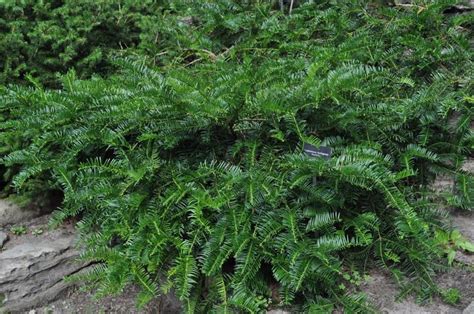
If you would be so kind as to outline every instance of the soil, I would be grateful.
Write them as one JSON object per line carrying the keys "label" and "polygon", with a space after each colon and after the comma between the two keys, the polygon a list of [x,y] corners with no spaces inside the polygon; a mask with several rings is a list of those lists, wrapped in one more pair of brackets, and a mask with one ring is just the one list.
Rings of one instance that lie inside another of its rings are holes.
{"label": "soil", "polygon": [[400,291],[397,285],[391,278],[389,274],[378,271],[372,271],[368,282],[362,286],[362,290],[366,293],[369,299],[381,313],[415,314],[413,313],[421,314],[433,313],[440,314],[460,314],[474,299],[474,279],[472,270],[464,269],[454,269],[444,274],[439,275],[435,280],[441,288],[457,288],[461,293],[461,299],[459,303],[455,305],[448,305],[439,298],[435,297],[427,303],[419,304],[413,295],[398,301]]}
{"label": "soil", "polygon": [[[35,309],[35,314],[61,314],[82,313],[86,314],[107,313],[121,313],[125,314],[152,313],[166,313],[158,310],[161,307],[158,300],[154,300],[141,309],[138,309],[135,301],[138,294],[140,292],[138,287],[134,286],[129,286],[124,291],[122,295],[115,296],[111,296],[97,300],[92,292],[88,291],[83,291],[79,288],[73,289],[56,301],[43,307]],[[29,314],[33,314],[30,310]]]}
{"label": "soil", "polygon": [[[413,296],[409,296],[401,300],[397,300],[400,292],[395,282],[391,278],[389,274],[378,271],[372,271],[368,282],[364,284],[361,288],[367,295],[372,303],[383,313],[412,314],[425,314],[429,313],[444,314],[453,314],[462,313],[474,300],[474,255],[458,253],[455,259],[461,262],[447,272],[439,274],[435,280],[440,287],[445,289],[450,288],[454,288],[459,290],[461,294],[461,298],[459,303],[455,305],[449,305],[444,302],[438,297],[434,298],[426,304],[418,304]],[[453,213],[451,216],[453,226],[460,230],[464,237],[474,243],[474,212],[468,213]]]}

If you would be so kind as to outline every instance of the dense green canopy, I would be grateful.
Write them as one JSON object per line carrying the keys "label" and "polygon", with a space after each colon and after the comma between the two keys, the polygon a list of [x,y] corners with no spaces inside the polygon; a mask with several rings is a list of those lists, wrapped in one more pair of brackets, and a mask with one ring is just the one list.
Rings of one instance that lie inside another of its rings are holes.
{"label": "dense green canopy", "polygon": [[[454,1],[420,1],[410,6],[392,6],[364,1],[300,1],[291,10],[265,1],[226,1],[208,2],[172,1],[142,7],[138,31],[117,25],[108,35],[117,43],[121,35],[137,31],[135,47],[121,52],[126,58],[104,59],[113,71],[85,80],[77,79],[99,69],[79,62],[61,80],[63,88],[52,90],[41,87],[50,83],[51,72],[39,73],[33,88],[12,86],[1,88],[0,107],[4,120],[0,125],[0,153],[4,154],[5,179],[26,192],[37,193],[51,188],[64,192],[64,204],[54,217],[55,224],[75,215],[81,219],[78,225],[88,249],[83,258],[103,262],[87,277],[98,283],[99,295],[118,292],[127,284],[134,281],[144,288],[139,301],[145,303],[162,291],[174,290],[189,312],[260,312],[271,306],[296,306],[311,312],[329,312],[338,305],[350,312],[370,310],[361,297],[343,287],[352,271],[378,266],[392,272],[402,288],[425,297],[444,292],[431,280],[435,270],[448,265],[436,234],[444,230],[438,205],[472,208],[472,176],[461,169],[464,160],[472,154],[472,52],[470,46],[472,15],[452,15],[444,13]],[[453,174],[458,181],[454,193],[436,194],[428,187],[436,174]],[[303,142],[331,147],[333,154],[330,159],[314,158],[303,153]],[[99,19],[107,25],[118,16],[100,9]],[[84,1],[86,16],[95,5]],[[64,12],[71,2],[51,12]],[[94,41],[88,42],[89,51],[95,51]],[[105,40],[90,33],[101,44]],[[134,12],[129,5],[120,8]]]}

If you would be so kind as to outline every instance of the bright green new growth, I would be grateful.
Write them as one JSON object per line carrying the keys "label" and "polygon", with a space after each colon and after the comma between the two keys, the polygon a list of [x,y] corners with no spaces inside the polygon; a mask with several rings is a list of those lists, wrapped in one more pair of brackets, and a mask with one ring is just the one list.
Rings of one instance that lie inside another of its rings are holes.
{"label": "bright green new growth", "polygon": [[[472,207],[472,176],[461,170],[462,163],[472,152],[473,139],[470,124],[472,117],[472,53],[469,49],[468,17],[443,15],[448,2],[425,3],[421,9],[380,7],[339,1],[304,2],[288,16],[266,4],[240,5],[229,0],[189,8],[185,13],[196,17],[199,23],[181,26],[177,31],[191,34],[187,58],[177,57],[156,70],[137,59],[114,60],[122,72],[107,79],[76,80],[73,72],[64,77],[64,89],[60,91],[16,87],[2,90],[0,108],[12,118],[1,123],[5,165],[22,167],[13,182],[18,188],[37,189],[45,182],[64,192],[64,204],[55,216],[55,223],[72,216],[82,217],[79,226],[88,249],[83,258],[102,262],[87,278],[98,281],[99,295],[120,292],[127,283],[136,282],[143,288],[139,301],[142,305],[162,291],[173,290],[184,303],[187,312],[262,312],[269,304],[302,306],[306,311],[331,312],[334,303],[351,311],[367,312],[362,297],[343,293],[339,287],[349,264],[361,269],[371,263],[391,271],[407,293],[414,290],[423,297],[440,292],[431,278],[435,271],[448,265],[441,258],[445,252],[434,235],[443,229],[437,203],[444,201],[466,209]],[[455,194],[436,196],[429,190],[429,183],[440,172],[459,176]],[[307,157],[302,151],[303,142],[332,147],[334,156],[329,160]],[[166,47],[171,55],[179,56],[184,46],[170,42]],[[9,152],[10,142],[20,143],[19,148]]]}

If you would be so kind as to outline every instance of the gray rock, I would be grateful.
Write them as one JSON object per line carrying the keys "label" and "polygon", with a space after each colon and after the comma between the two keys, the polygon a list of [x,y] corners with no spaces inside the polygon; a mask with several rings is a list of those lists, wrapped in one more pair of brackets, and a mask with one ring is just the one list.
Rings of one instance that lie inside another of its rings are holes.
{"label": "gray rock", "polygon": [[465,161],[462,168],[463,170],[472,174],[474,174],[474,158],[473,160],[472,158]]}
{"label": "gray rock", "polygon": [[474,0],[466,0],[464,1],[463,1],[459,4],[454,6],[458,9],[461,10],[470,10],[474,9]]}
{"label": "gray rock", "polygon": [[5,243],[8,239],[8,235],[4,232],[0,231],[0,249],[2,248]]}
{"label": "gray rock", "polygon": [[193,25],[195,23],[195,19],[191,16],[185,16],[187,17],[182,17],[179,21],[184,24],[187,25]]}
{"label": "gray rock", "polygon": [[474,314],[474,301],[472,302],[471,302],[469,306],[467,308],[466,307],[462,313],[463,314]]}
{"label": "gray rock", "polygon": [[0,297],[3,301],[0,305],[0,313],[20,311],[54,300],[72,284],[64,282],[63,277],[77,272],[87,266],[76,261],[80,253],[75,247],[75,235],[64,230],[58,230],[45,237],[32,238],[25,242],[7,246],[6,250],[0,253]]}
{"label": "gray rock", "polygon": [[455,177],[452,175],[445,174],[441,174],[436,177],[436,178],[434,182],[432,183],[431,188],[432,188],[434,192],[438,193],[447,192],[452,192],[454,191],[455,181]]}
{"label": "gray rock", "polygon": [[[454,192],[455,190],[456,179],[455,175],[449,174],[439,174],[431,186],[434,192],[440,193],[445,192]],[[464,163],[461,169],[469,173],[474,174],[474,159],[467,159]]]}
{"label": "gray rock", "polygon": [[[474,9],[474,0],[466,0],[462,1],[459,1],[459,3],[453,6],[455,8],[461,11]],[[416,4],[415,1],[411,0],[396,0],[394,1],[395,5],[414,5]]]}
{"label": "gray rock", "polygon": [[15,204],[8,200],[0,199],[0,227],[3,227],[7,225],[20,223],[25,221],[39,216],[40,214],[40,209],[29,209],[21,207]]}
{"label": "gray rock", "polygon": [[170,293],[162,295],[158,297],[160,306],[159,307],[159,313],[167,313],[171,314],[176,313],[182,313],[184,308],[183,304],[182,303],[173,292],[170,292]]}

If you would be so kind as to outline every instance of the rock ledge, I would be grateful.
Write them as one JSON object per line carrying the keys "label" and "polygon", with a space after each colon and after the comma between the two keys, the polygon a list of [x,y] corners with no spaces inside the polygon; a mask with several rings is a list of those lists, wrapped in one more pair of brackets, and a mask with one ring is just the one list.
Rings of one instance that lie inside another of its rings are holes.
{"label": "rock ledge", "polygon": [[76,235],[63,229],[49,232],[46,237],[28,237],[25,242],[7,244],[4,250],[0,252],[0,313],[20,311],[54,300],[72,284],[64,282],[63,278],[83,269],[86,265],[76,262],[80,252],[75,248]]}

